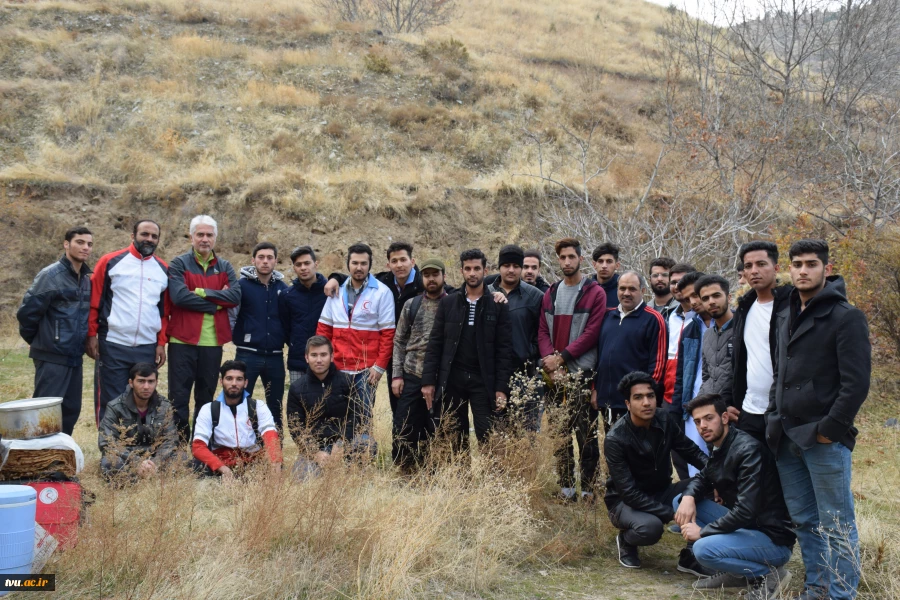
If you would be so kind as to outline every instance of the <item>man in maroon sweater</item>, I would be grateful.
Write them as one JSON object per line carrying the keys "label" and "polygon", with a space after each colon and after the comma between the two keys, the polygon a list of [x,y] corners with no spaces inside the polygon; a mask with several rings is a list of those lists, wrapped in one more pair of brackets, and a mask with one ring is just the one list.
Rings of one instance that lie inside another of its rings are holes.
{"label": "man in maroon sweater", "polygon": [[[597,438],[597,411],[590,406],[590,385],[597,362],[598,339],[602,322],[606,314],[606,294],[597,282],[586,277],[580,271],[583,260],[580,242],[572,238],[565,238],[556,243],[555,250],[564,279],[552,285],[544,296],[539,324],[538,341],[543,370],[553,378],[568,372],[580,374],[574,385],[568,385],[564,393],[549,393],[547,398],[554,398],[565,403],[567,421],[563,433],[575,432],[576,442],[579,448],[582,497],[590,500],[600,454]],[[574,446],[569,435],[557,457],[562,497],[572,501],[576,494],[574,474]]]}

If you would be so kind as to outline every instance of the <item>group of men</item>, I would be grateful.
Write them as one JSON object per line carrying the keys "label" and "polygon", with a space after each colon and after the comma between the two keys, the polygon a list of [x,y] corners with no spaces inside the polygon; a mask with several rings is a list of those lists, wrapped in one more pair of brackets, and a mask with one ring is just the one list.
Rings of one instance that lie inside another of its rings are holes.
{"label": "group of men", "polygon": [[[499,424],[514,422],[533,432],[540,428],[544,403],[558,402],[565,442],[556,458],[562,500],[594,501],[602,425],[608,476],[605,499],[622,566],[641,567],[637,547],[657,543],[669,521],[686,540],[677,568],[700,576],[697,589],[748,585],[752,598],[775,598],[790,576],[784,569],[797,534],[806,568],[804,598],[853,598],[859,579],[859,552],[850,482],[850,456],[856,433],[852,422],[868,392],[871,354],[865,317],[847,302],[842,280],[832,275],[826,242],[802,239],[790,248],[791,285],[778,285],[778,248],[758,240],[741,246],[739,257],[750,290],[734,304],[728,279],[661,256],[650,263],[649,287],[642,272],[621,269],[618,246],[603,243],[591,253],[594,276],[584,275],[581,243],[568,237],[554,246],[560,279],[550,286],[541,276],[541,254],[511,244],[500,249],[496,275],[487,276],[487,256],[476,248],[460,254],[461,288],[447,285],[445,263],[434,257],[417,264],[411,244],[396,241],[386,249],[387,270],[373,275],[373,252],[367,244],[353,244],[346,253],[347,274],[320,275],[315,250],[305,245],[289,255],[296,278],[290,287],[275,269],[279,250],[269,242],[258,243],[240,274],[214,251],[218,230],[214,219],[200,214],[190,224],[191,249],[167,263],[155,255],[161,232],[154,220],[136,222],[128,247],[102,257],[93,271],[86,265],[94,242],[90,230],[78,227],[66,233],[63,258],[39,272],[16,314],[35,365],[35,396],[63,396],[64,432],[71,433],[80,412],[82,353],[95,359],[95,409],[104,472],[111,476],[126,471],[148,477],[189,443],[196,469],[230,480],[235,469],[262,457],[280,471],[285,428],[307,452],[294,468],[305,476],[348,452],[375,453],[370,427],[376,388],[386,373],[393,420],[392,458],[406,471],[423,462],[436,430],[447,431],[455,452],[466,452],[471,424],[481,444]],[[513,410],[510,395],[525,380],[539,381],[536,398]],[[156,391],[159,369],[168,359],[169,401]],[[233,340],[236,358],[222,363],[222,346]],[[258,379],[262,379],[264,401],[252,397]],[[286,416],[282,409],[285,379],[290,378]]]}

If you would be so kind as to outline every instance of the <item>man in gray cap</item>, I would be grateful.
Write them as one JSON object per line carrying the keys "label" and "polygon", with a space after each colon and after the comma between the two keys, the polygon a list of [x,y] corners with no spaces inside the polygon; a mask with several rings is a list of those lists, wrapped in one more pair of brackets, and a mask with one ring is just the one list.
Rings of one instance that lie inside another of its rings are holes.
{"label": "man in gray cap", "polygon": [[488,286],[489,291],[502,293],[507,298],[511,323],[515,373],[511,387],[519,389],[522,396],[528,395],[520,409],[524,411],[524,423],[527,430],[538,431],[540,424],[542,387],[525,395],[525,379],[535,376],[538,362],[540,358],[537,341],[538,326],[544,293],[534,286],[521,279],[525,255],[524,249],[516,245],[506,245],[501,248],[499,254],[499,277]]}
{"label": "man in gray cap", "polygon": [[425,292],[406,301],[400,312],[394,337],[391,390],[398,399],[397,407],[393,414],[393,420],[395,461],[401,468],[408,470],[421,461],[425,447],[434,430],[431,414],[432,404],[426,401],[421,392],[425,353],[440,300],[447,294],[444,283],[445,275],[445,264],[438,259],[430,257],[419,266]]}

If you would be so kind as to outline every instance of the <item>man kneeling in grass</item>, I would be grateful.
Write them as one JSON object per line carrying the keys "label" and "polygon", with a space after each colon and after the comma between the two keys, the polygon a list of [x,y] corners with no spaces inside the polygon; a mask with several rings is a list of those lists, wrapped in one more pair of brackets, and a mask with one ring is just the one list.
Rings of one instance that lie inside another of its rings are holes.
{"label": "man kneeling in grass", "polygon": [[127,388],[120,396],[110,401],[99,426],[98,445],[101,452],[101,472],[105,478],[112,479],[121,474],[126,476],[149,477],[156,473],[160,467],[175,457],[178,438],[171,403],[157,392],[158,374],[157,368],[152,363],[137,363],[130,369]]}
{"label": "man kneeling in grass", "polygon": [[350,398],[353,382],[351,376],[338,370],[333,362],[333,346],[327,337],[315,335],[306,342],[305,359],[309,369],[291,384],[288,395],[287,410],[288,427],[292,437],[302,453],[307,436],[311,435],[317,448],[312,461],[301,455],[297,460],[293,469],[294,473],[301,478],[318,472],[319,467],[330,461],[342,457],[344,452],[344,442],[354,439],[353,420],[349,414]]}
{"label": "man kneeling in grass", "polygon": [[260,438],[273,471],[280,472],[283,454],[272,414],[265,402],[251,398],[245,390],[247,380],[245,375],[247,367],[242,361],[228,360],[223,363],[220,369],[220,384],[223,390],[213,401],[202,406],[195,422],[192,449],[196,467],[206,475],[217,474],[227,481],[233,479],[233,468],[245,466],[259,459],[263,455]]}
{"label": "man kneeling in grass", "polygon": [[[747,600],[766,600],[780,597],[790,579],[790,574],[783,566],[789,561],[795,539],[773,456],[762,444],[749,434],[729,425],[726,402],[718,394],[705,394],[694,399],[685,407],[703,438],[713,449],[706,466],[689,484],[682,497],[675,499],[675,521],[680,525],[683,537],[693,545],[693,552],[700,564],[716,572],[715,576],[695,582],[694,589],[717,589],[725,587],[748,587]],[[715,489],[722,500],[722,505],[706,498]]]}

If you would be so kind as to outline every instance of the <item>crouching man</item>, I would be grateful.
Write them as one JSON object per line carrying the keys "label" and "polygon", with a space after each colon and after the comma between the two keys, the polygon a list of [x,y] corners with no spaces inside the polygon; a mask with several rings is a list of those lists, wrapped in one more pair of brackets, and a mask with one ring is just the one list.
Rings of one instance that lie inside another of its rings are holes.
{"label": "crouching man", "polygon": [[[674,520],[680,525],[683,537],[693,545],[693,551],[700,564],[718,574],[695,582],[694,589],[719,589],[725,587],[748,587],[747,600],[766,600],[780,597],[790,579],[790,574],[782,567],[789,561],[795,539],[774,459],[761,443],[745,432],[729,426],[725,401],[717,394],[705,394],[693,399],[686,407],[702,438],[714,448],[706,466],[689,484],[682,497],[673,503],[677,508]],[[721,505],[704,497],[716,489],[722,501]]]}
{"label": "crouching man", "polygon": [[[273,417],[265,402],[251,398],[246,391],[246,365],[242,361],[228,360],[223,363],[219,371],[222,391],[214,400],[202,406],[195,422],[192,446],[195,467],[206,475],[218,474],[227,481],[233,479],[233,469],[243,467],[261,458],[264,449],[273,471],[280,472],[282,460],[281,448]],[[261,437],[263,446],[259,446]]]}
{"label": "crouching man", "polygon": [[99,426],[98,443],[101,454],[101,474],[109,480],[120,474],[144,478],[154,475],[161,467],[175,458],[178,438],[172,407],[168,400],[157,392],[158,372],[154,364],[143,362],[131,367],[125,392],[109,402]]}
{"label": "crouching man", "polygon": [[[665,524],[672,520],[675,511],[671,503],[685,490],[689,480],[683,480],[673,485],[670,452],[675,449],[688,463],[702,470],[708,459],[693,441],[687,438],[672,414],[664,409],[657,409],[656,381],[647,373],[636,371],[624,376],[618,386],[618,392],[624,397],[627,413],[616,421],[605,438],[604,446],[609,475],[605,500],[611,523],[621,531],[616,538],[620,565],[629,568],[641,568],[637,547],[654,545],[660,540]],[[689,548],[684,548],[681,552],[677,567],[679,571],[705,576],[714,574],[698,564]]]}
{"label": "crouching man", "polygon": [[305,360],[309,368],[290,385],[287,404],[288,428],[298,448],[304,449],[310,435],[317,449],[311,462],[302,455],[297,460],[292,471],[300,478],[316,473],[327,461],[343,457],[344,443],[353,439],[353,420],[350,414],[350,397],[353,386],[352,376],[338,370],[333,362],[333,346],[327,337],[315,335],[306,342]]}

